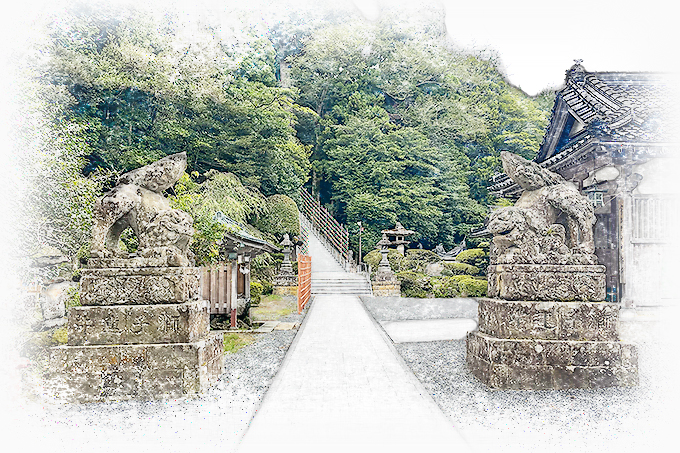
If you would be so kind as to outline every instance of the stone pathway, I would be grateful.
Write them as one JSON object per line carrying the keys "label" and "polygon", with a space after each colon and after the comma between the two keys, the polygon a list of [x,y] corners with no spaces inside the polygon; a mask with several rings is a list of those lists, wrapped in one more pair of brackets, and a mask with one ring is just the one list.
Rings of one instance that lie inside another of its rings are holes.
{"label": "stone pathway", "polygon": [[[280,451],[383,451],[387,452],[416,451],[433,448],[459,452],[471,451],[467,444],[399,356],[380,326],[370,317],[356,295],[316,295],[305,320],[262,404],[240,444],[239,452]],[[327,262],[333,257],[311,244],[313,272],[340,272]]]}

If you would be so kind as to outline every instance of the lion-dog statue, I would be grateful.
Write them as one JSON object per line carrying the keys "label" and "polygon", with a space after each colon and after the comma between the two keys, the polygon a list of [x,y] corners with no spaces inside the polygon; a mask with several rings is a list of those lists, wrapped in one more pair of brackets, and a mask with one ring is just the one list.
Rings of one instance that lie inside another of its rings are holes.
{"label": "lion-dog statue", "polygon": [[594,254],[593,227],[595,220],[592,204],[586,197],[580,194],[576,188],[561,177],[520,156],[504,151],[501,156],[504,172],[521,187],[524,191],[514,206],[501,208],[491,213],[486,229],[494,235],[491,256],[492,261],[499,264],[597,264],[597,258]]}
{"label": "lion-dog statue", "polygon": [[[94,212],[94,222],[92,240],[91,257],[102,259],[136,258],[141,265],[158,266],[192,266],[193,256],[188,247],[194,232],[192,217],[183,211],[171,208],[168,199],[163,196],[163,192],[177,182],[187,167],[187,155],[183,152],[168,156],[148,165],[129,172],[120,176],[115,187],[96,202]],[[136,254],[129,256],[119,248],[119,240],[122,232],[130,226],[138,239],[138,248]]]}

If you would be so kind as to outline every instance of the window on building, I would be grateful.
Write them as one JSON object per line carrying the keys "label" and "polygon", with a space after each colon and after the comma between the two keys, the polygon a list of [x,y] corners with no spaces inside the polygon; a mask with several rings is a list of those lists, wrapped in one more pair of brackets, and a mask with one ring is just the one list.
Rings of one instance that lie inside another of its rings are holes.
{"label": "window on building", "polygon": [[602,192],[590,192],[587,194],[589,199],[595,208],[596,207],[604,206],[604,197]]}

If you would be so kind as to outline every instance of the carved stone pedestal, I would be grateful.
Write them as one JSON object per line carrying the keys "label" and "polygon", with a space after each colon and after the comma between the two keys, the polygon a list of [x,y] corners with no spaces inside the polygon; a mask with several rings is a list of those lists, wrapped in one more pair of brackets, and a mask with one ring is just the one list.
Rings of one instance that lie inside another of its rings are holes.
{"label": "carved stone pedestal", "polygon": [[209,332],[209,315],[204,302],[198,299],[198,269],[190,267],[134,268],[85,269],[81,281],[81,300],[83,306],[70,309],[68,317],[68,345],[52,348],[50,360],[53,385],[61,397],[77,402],[88,402],[113,400],[174,398],[201,393],[214,384],[221,373],[224,361],[223,356],[222,334]]}
{"label": "carved stone pedestal", "polygon": [[606,267],[601,265],[570,265],[548,264],[496,264],[488,267],[488,296],[508,300],[525,300],[570,301],[576,300],[589,301],[604,301],[606,294],[605,275]]}
{"label": "carved stone pedestal", "polygon": [[620,342],[618,332],[618,305],[604,302],[507,301],[492,299],[479,299],[479,330],[468,334],[467,341],[467,365],[473,374],[491,388],[521,390],[585,388],[598,388],[616,386],[633,386],[638,384],[636,346]]}
{"label": "carved stone pedestal", "polygon": [[373,296],[378,297],[388,297],[392,296],[399,297],[401,296],[401,292],[400,281],[395,279],[395,280],[380,281],[372,280],[372,288]]}

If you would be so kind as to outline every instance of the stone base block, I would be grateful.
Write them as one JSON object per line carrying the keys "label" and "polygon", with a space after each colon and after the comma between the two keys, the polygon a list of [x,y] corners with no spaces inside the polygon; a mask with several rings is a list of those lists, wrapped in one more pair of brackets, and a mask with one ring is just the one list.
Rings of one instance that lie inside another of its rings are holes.
{"label": "stone base block", "polygon": [[514,339],[576,340],[597,341],[616,341],[620,338],[618,334],[619,316],[619,305],[605,302],[566,302],[544,301],[510,301],[482,298],[478,300],[479,332],[498,338]]}
{"label": "stone base block", "polygon": [[398,280],[393,282],[383,281],[378,282],[374,281],[372,283],[372,292],[375,297],[401,296],[401,285]]}
{"label": "stone base block", "polygon": [[172,304],[186,302],[199,298],[200,288],[199,282],[200,274],[200,269],[195,267],[150,267],[146,268],[118,268],[84,269],[80,280],[81,290],[81,304],[86,306],[129,305],[142,305],[167,303]]}
{"label": "stone base block", "polygon": [[143,345],[71,346],[60,346],[51,349],[49,386],[58,397],[74,402],[96,402],[135,399],[148,400],[189,396],[203,392],[216,383],[224,366],[223,347],[223,334],[214,332],[198,341],[187,343]]}
{"label": "stone base block", "polygon": [[492,337],[479,332],[470,332],[467,338],[467,366],[476,377],[492,389],[522,390],[572,389],[577,388],[591,389],[618,386],[634,386],[638,384],[637,353],[635,346],[615,341],[568,341],[533,339],[501,339]]}
{"label": "stone base block", "polygon": [[68,345],[75,346],[118,344],[190,343],[203,337],[209,330],[209,315],[204,300],[180,304],[108,306],[94,306],[74,307],[69,310],[68,323]]}
{"label": "stone base block", "polygon": [[605,272],[605,266],[599,265],[560,265],[538,264],[497,264],[488,267],[488,290],[487,294],[491,297],[507,300],[581,301],[603,301],[606,295]]}
{"label": "stone base block", "polygon": [[298,286],[274,286],[273,290],[273,294],[283,296],[297,296],[297,294]]}

